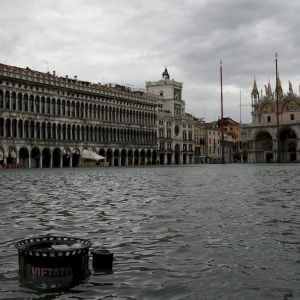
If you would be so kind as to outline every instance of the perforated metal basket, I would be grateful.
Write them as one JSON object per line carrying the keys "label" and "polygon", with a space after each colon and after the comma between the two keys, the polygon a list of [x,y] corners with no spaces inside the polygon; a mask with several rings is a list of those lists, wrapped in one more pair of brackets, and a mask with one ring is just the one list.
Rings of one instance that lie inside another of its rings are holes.
{"label": "perforated metal basket", "polygon": [[15,245],[18,250],[19,258],[19,270],[21,279],[26,282],[37,287],[54,288],[59,288],[71,285],[79,281],[87,276],[89,269],[89,249],[92,244],[89,240],[81,239],[74,237],[43,236],[20,240]]}

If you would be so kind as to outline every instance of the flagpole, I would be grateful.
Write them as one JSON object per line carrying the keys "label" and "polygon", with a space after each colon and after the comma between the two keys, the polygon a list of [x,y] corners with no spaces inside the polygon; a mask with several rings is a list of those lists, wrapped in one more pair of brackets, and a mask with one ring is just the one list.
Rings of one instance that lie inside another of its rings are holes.
{"label": "flagpole", "polygon": [[225,163],[224,150],[224,128],[223,111],[223,86],[222,69],[222,60],[220,60],[220,74],[221,92],[221,150],[222,154],[221,163],[223,164]]}
{"label": "flagpole", "polygon": [[277,51],[275,54],[276,73],[276,107],[276,126],[277,132],[276,130],[277,142],[277,160],[278,164],[280,162],[279,149],[279,99],[278,82],[278,68],[277,55]]}

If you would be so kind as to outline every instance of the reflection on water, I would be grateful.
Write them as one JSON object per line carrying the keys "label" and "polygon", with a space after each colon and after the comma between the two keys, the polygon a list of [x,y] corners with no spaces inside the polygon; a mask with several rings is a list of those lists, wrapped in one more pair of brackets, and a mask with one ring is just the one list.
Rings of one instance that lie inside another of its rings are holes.
{"label": "reflection on water", "polygon": [[[210,165],[174,167],[70,169],[0,170],[1,182],[0,209],[0,298],[7,299],[182,299],[300,299],[299,253],[300,249],[300,165],[285,165]],[[87,279],[69,290],[48,293],[22,286],[19,279],[17,252],[14,245],[17,240],[43,234],[64,235],[90,239],[95,247],[105,247],[115,253],[113,272],[93,271]]]}

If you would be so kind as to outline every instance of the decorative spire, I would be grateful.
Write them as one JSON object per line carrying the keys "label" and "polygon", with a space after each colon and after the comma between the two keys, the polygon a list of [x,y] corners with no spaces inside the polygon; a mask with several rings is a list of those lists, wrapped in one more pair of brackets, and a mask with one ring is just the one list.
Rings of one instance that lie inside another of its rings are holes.
{"label": "decorative spire", "polygon": [[170,77],[166,66],[165,69],[163,73],[162,74],[162,79],[170,79]]}
{"label": "decorative spire", "polygon": [[254,92],[258,91],[257,86],[256,79],[254,75],[254,80],[252,92],[253,92],[256,91]]}
{"label": "decorative spire", "polygon": [[258,100],[259,98],[259,92],[257,88],[257,85],[256,80],[254,75],[254,79],[253,88],[251,94],[252,100],[255,99],[253,100]]}
{"label": "decorative spire", "polygon": [[272,96],[272,90],[271,85],[269,80],[268,85],[268,96]]}

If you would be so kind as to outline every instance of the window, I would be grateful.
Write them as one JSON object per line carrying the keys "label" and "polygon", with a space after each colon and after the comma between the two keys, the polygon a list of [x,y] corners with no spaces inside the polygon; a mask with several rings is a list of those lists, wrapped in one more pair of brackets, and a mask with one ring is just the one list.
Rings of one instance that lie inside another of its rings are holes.
{"label": "window", "polygon": [[267,122],[270,123],[271,121],[271,117],[269,115],[267,118]]}
{"label": "window", "polygon": [[290,120],[294,120],[294,114],[291,114],[290,116]]}

